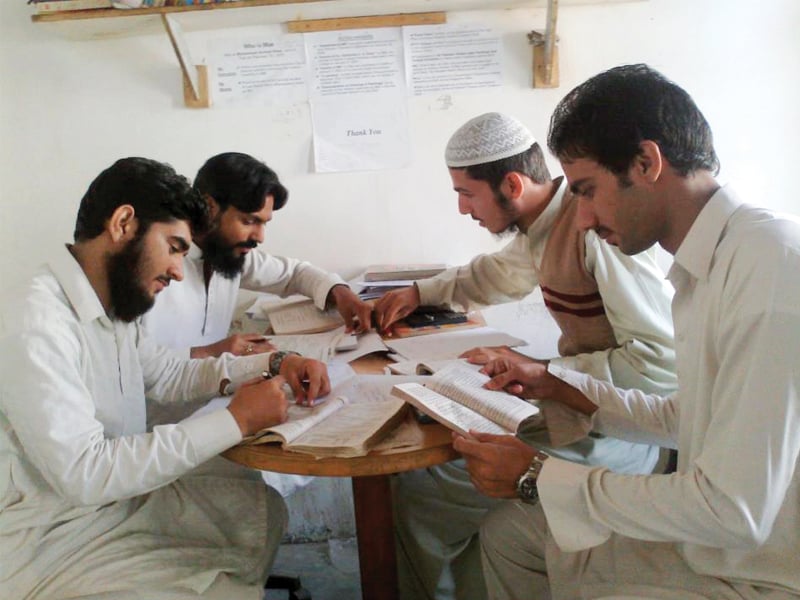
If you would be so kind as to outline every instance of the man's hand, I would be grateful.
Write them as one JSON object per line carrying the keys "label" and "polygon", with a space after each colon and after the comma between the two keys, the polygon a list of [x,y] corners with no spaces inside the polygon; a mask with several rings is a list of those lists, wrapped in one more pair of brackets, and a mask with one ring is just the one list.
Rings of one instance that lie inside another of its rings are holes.
{"label": "man's hand", "polygon": [[508,346],[505,345],[501,346],[477,347],[464,352],[458,357],[465,359],[472,364],[484,365],[493,360],[501,358],[506,358],[511,364],[522,364],[535,361],[534,359],[518,353]]}
{"label": "man's hand", "polygon": [[549,373],[546,361],[535,361],[531,363],[515,364],[503,358],[488,362],[480,371],[492,377],[483,387],[493,390],[503,390],[523,398],[556,401],[586,415],[591,415],[599,408],[578,390],[560,379]]}
{"label": "man's hand", "polygon": [[205,346],[192,348],[190,352],[190,358],[196,358],[219,357],[223,352],[228,352],[237,356],[247,356],[271,351],[275,349],[263,335],[257,334],[236,334],[215,343]]}
{"label": "man's hand", "polygon": [[288,405],[285,393],[282,389],[285,381],[281,376],[266,380],[260,377],[244,383],[237,389],[228,407],[239,427],[243,437],[254,434],[262,429],[283,423],[287,418]]}
{"label": "man's hand", "polygon": [[464,456],[471,481],[478,491],[489,497],[502,498],[517,498],[517,481],[530,465],[535,453],[534,449],[512,435],[495,435],[470,431],[472,439],[453,433],[453,447]]}
{"label": "man's hand", "polygon": [[308,405],[312,404],[314,399],[326,395],[330,392],[330,383],[326,365],[319,361],[297,355],[289,355],[284,358],[280,366],[280,374],[290,386],[294,394],[296,403]]}
{"label": "man's hand", "polygon": [[332,300],[336,305],[338,311],[344,320],[346,328],[346,333],[354,333],[359,334],[368,331],[371,327],[371,315],[372,309],[370,305],[364,302],[346,285],[339,284],[330,289],[329,294]]}
{"label": "man's hand", "polygon": [[385,294],[375,303],[374,310],[376,322],[379,332],[385,333],[393,323],[407,316],[417,308],[420,304],[419,289],[414,285],[389,292]]}

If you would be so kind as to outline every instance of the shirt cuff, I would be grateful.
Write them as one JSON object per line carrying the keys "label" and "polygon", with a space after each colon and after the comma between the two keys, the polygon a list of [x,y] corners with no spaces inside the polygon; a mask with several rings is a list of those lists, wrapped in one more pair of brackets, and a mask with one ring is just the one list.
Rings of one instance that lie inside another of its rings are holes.
{"label": "shirt cuff", "polygon": [[232,414],[225,407],[209,413],[198,415],[180,422],[177,426],[183,429],[190,440],[195,452],[198,464],[206,461],[240,442],[242,438],[241,432]]}
{"label": "shirt cuff", "polygon": [[420,306],[436,306],[443,304],[442,299],[444,295],[444,290],[445,284],[435,278],[417,281],[413,284],[417,287],[420,299]]}
{"label": "shirt cuff", "polygon": [[576,552],[600,545],[610,537],[611,530],[593,518],[586,498],[589,478],[605,469],[597,467],[589,467],[556,458],[551,456],[545,463],[537,481],[540,500],[553,538],[563,552]]}
{"label": "shirt cuff", "polygon": [[330,275],[326,280],[319,283],[316,287],[313,299],[315,306],[321,310],[325,310],[327,307],[326,303],[329,294],[332,288],[338,285],[349,285],[337,275]]}
{"label": "shirt cuff", "polygon": [[242,383],[258,376],[265,371],[269,372],[269,359],[273,352],[269,352],[250,356],[242,356],[234,358],[226,364],[225,373],[224,377],[230,381],[225,393],[231,392]]}
{"label": "shirt cuff", "polygon": [[[593,430],[593,419],[556,401],[550,400],[540,401],[540,408],[546,424],[550,438],[551,445],[555,447],[561,447],[581,440]],[[551,361],[548,365],[548,372],[552,375],[582,392],[582,386],[576,384],[576,377],[586,377],[582,374],[565,369]]]}

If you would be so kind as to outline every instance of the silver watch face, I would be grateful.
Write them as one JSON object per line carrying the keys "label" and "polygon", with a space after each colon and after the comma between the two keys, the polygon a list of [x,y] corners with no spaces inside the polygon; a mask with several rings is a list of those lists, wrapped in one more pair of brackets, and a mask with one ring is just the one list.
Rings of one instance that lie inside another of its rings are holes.
{"label": "silver watch face", "polygon": [[518,492],[521,499],[524,501],[532,504],[538,502],[539,496],[537,484],[535,478],[528,476],[523,478],[518,488]]}

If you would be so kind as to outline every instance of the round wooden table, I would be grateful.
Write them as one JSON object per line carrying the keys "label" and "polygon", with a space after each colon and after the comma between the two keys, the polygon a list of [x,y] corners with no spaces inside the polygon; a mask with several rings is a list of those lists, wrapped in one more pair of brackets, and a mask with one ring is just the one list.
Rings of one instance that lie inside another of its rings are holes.
{"label": "round wooden table", "polygon": [[[223,456],[237,463],[253,468],[291,474],[352,478],[352,485],[362,593],[363,600],[396,600],[398,592],[390,478],[391,474],[437,465],[458,458],[458,453],[452,448],[450,431],[439,424],[420,425],[410,417],[410,421],[420,434],[419,443],[413,446],[383,451],[374,451],[365,456],[350,458],[316,458],[312,456],[283,450],[278,445],[266,444],[236,446],[224,452]],[[352,365],[360,372],[374,372],[374,364],[360,359],[360,364]],[[385,364],[387,360],[383,359],[375,364]]]}

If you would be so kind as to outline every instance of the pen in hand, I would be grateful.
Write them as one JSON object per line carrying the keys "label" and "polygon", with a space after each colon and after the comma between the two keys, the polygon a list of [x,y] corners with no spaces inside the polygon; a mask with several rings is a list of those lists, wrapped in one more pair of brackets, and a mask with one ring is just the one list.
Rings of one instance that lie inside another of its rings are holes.
{"label": "pen in hand", "polygon": [[[324,400],[323,396],[312,400],[307,398],[306,398],[304,402],[298,402],[298,404],[304,405],[310,407],[315,406],[320,403]],[[268,371],[261,371],[261,377],[265,380],[271,380],[274,376]],[[300,382],[303,389],[307,391],[309,386],[309,380],[304,380]],[[283,384],[289,387],[288,383]],[[293,391],[289,388],[290,393]]]}

